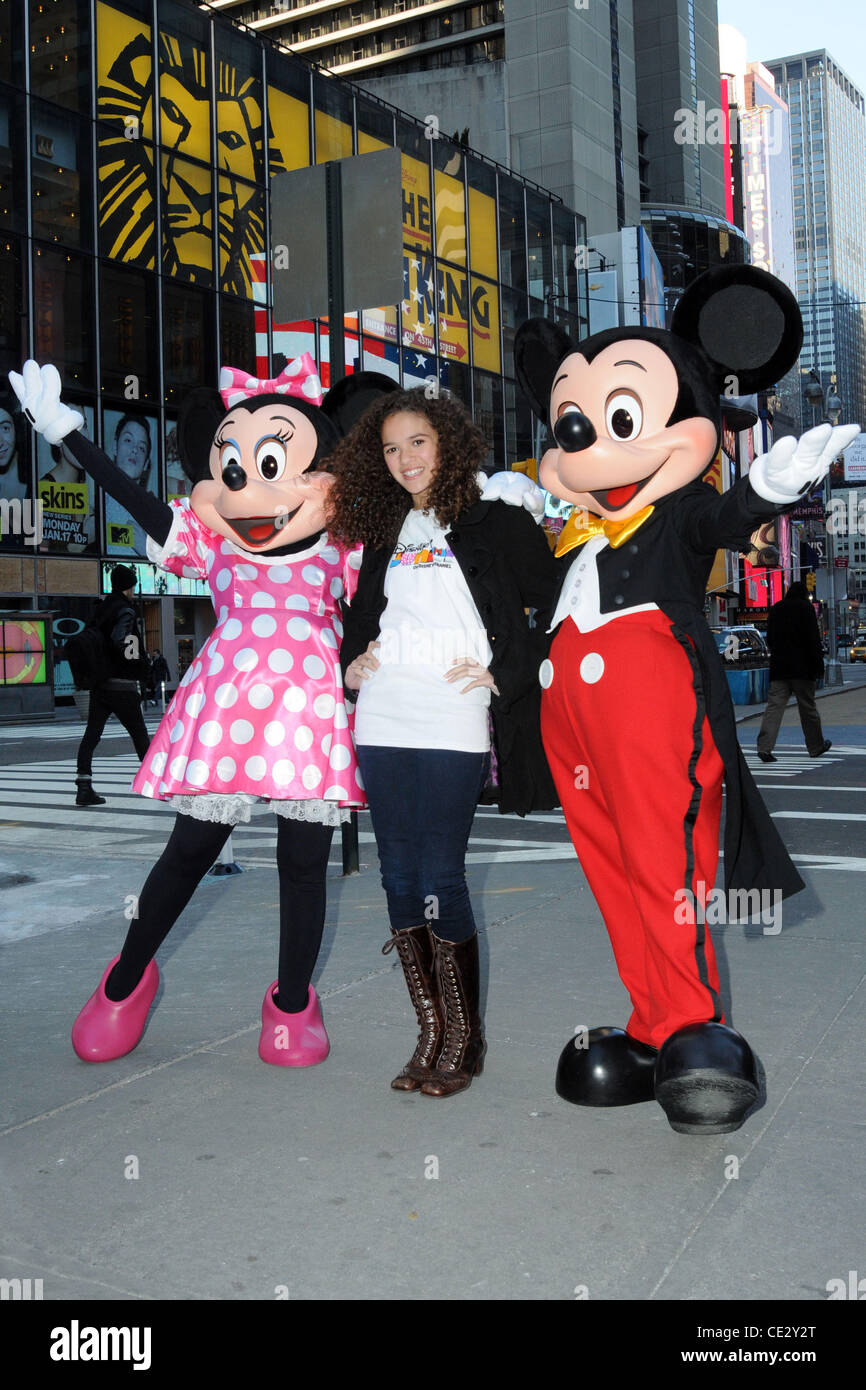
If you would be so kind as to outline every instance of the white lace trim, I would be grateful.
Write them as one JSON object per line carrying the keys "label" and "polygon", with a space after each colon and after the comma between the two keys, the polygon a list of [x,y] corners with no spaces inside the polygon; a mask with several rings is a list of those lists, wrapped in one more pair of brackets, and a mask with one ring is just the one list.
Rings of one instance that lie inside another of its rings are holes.
{"label": "white lace trim", "polygon": [[349,821],[351,813],[350,808],[342,808],[335,802],[322,799],[296,800],[270,800],[243,793],[226,795],[202,793],[198,794],[176,794],[171,797],[171,803],[177,812],[198,820],[234,826],[250,823],[252,806],[258,804],[266,805],[278,815],[289,819],[335,827]]}
{"label": "white lace trim", "polygon": [[251,807],[261,799],[244,793],[226,795],[202,793],[200,794],[176,794],[171,797],[171,803],[178,813],[187,815],[197,820],[218,823],[232,826],[249,823],[251,819]]}
{"label": "white lace trim", "polygon": [[303,800],[270,801],[271,808],[277,815],[288,819],[321,824],[327,826],[336,827],[349,821],[351,814],[350,808],[341,808],[336,802],[319,799]]}

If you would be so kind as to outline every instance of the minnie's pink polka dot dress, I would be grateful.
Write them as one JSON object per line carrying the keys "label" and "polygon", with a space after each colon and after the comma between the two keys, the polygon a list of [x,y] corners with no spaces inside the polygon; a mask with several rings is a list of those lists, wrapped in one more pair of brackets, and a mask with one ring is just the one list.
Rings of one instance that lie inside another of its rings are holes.
{"label": "minnie's pink polka dot dress", "polygon": [[208,528],[196,515],[185,498],[171,502],[175,522],[163,548],[148,540],[148,557],[173,574],[200,577],[208,582],[218,620],[217,627],[186,673],[158,729],[132,786],[135,792],[161,800],[177,795],[246,793],[276,800],[323,800],[341,806],[365,804],[352,741],[353,711],[345,704],[338,652],[342,631],[337,600],[354,595],[361,558],[360,546],[348,551],[323,535],[306,551],[288,556],[249,555]]}

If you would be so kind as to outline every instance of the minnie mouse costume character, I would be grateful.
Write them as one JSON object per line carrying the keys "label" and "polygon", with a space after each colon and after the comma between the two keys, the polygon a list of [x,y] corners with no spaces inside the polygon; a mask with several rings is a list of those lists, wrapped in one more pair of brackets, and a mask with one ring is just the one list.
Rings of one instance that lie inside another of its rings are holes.
{"label": "minnie mouse costume character", "polygon": [[719,448],[719,396],[726,387],[744,395],[772,385],[795,363],[803,338],[797,301],[779,280],[751,266],[710,270],[696,280],[677,304],[671,329],[631,328],[604,331],[574,345],[562,329],[543,318],[528,321],[515,334],[517,381],[553,436],[538,473],[541,485],[576,508],[562,532],[555,554],[568,557],[553,618],[551,656],[541,666],[543,740],[572,839],[607,927],[620,974],[634,1008],[625,1029],[597,1027],[567,1044],[559,1061],[557,1093],[577,1105],[613,1106],[657,1099],[675,1131],[721,1134],[738,1128],[759,1095],[755,1060],[748,1042],[724,1022],[714,950],[701,908],[715,882],[723,780],[726,788],[725,887],[791,894],[804,887],[771,821],[737,742],[733,709],[721,661],[703,614],[706,583],[717,548],[742,549],[751,533],[813,488],[860,428],[821,426],[796,439],[782,439],[723,495],[701,480]]}
{"label": "minnie mouse costume character", "polygon": [[277,858],[280,882],[280,973],[264,996],[259,1054],[265,1063],[303,1067],[323,1061],[330,1049],[316,993],[310,982],[324,929],[326,871],[334,828],[364,801],[352,741],[353,712],[345,703],[339,662],[340,600],[355,591],[361,551],[331,542],[325,528],[330,476],[317,467],[373,398],[396,384],[375,373],[355,374],[336,385],[324,399],[314,363],[305,353],[272,381],[260,381],[234,369],[222,368],[219,391],[192,391],[180,414],[177,437],[184,468],[194,485],[190,497],[165,504],[123,475],[79,430],[83,417],[61,403],[57,369],[31,362],[10,379],[32,424],[54,445],[62,440],[78,462],[147,531],[149,558],[174,574],[196,576],[209,583],[218,625],[186,673],[133,782],[136,792],[173,803],[179,812],[166,849],[147,880],[121,954],[114,958],[73,1026],[73,1048],[84,1061],[108,1061],[130,1052],[139,1042],[159,978],[154,955],[236,825],[250,819],[252,804],[267,798],[278,817]]}

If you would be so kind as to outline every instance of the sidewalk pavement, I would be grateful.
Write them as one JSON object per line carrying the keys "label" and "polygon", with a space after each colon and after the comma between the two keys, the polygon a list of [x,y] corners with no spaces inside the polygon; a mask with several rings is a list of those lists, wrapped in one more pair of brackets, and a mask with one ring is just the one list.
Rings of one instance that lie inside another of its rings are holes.
{"label": "sidewalk pavement", "polygon": [[[835,687],[827,687],[817,692],[817,698],[820,699],[858,688],[866,687],[866,666],[848,664],[844,671],[844,685]],[[74,705],[55,707],[53,720],[45,721],[46,727],[58,724],[79,723],[83,732],[84,724]],[[763,712],[766,702],[753,705],[736,705],[735,709],[738,722],[755,717]],[[160,708],[147,705],[142,708],[148,727],[154,721],[158,722],[162,712]]]}
{"label": "sidewalk pavement", "polygon": [[[162,982],[144,1038],[134,1054],[109,1065],[91,1067],[75,1059],[68,1039],[72,1020],[122,941],[126,924],[118,910],[5,947],[2,977],[3,1112],[0,1277],[43,1279],[45,1300],[272,1300],[279,1287],[292,1299],[603,1300],[826,1300],[828,1280],[864,1270],[862,1164],[863,914],[859,874],[811,872],[807,890],[785,904],[781,934],[764,934],[760,925],[728,926],[715,932],[729,1021],[750,1039],[766,1073],[766,1099],[736,1134],[699,1138],[676,1135],[655,1103],[607,1111],[576,1109],[555,1096],[558,1053],[582,1026],[625,1023],[629,1011],[602,922],[576,861],[474,864],[468,875],[480,928],[489,1054],[483,1075],[463,1094],[445,1101],[393,1092],[388,1083],[411,1053],[416,1029],[399,967],[379,950],[389,934],[378,873],[331,879],[325,941],[316,976],[333,1050],[324,1065],[302,1072],[268,1067],[257,1058],[260,1002],[276,968],[277,874],[264,868],[202,886],[160,954]],[[138,891],[142,865],[131,863],[129,891]]]}
{"label": "sidewalk pavement", "polygon": [[[850,665],[844,670],[844,683],[838,686],[826,686],[816,692],[816,699],[820,700],[857,690],[866,689],[866,664],[862,667]],[[751,705],[734,705],[737,724],[762,716],[766,706],[766,701]],[[834,716],[831,706],[830,711],[822,711],[822,720],[829,723]],[[789,709],[796,709],[796,702],[792,699],[789,703]]]}

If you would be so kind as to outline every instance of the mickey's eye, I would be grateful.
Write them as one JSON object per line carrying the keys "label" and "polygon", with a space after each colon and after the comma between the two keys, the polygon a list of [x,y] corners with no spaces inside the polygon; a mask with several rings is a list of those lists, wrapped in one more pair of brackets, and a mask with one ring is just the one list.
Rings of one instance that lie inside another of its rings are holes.
{"label": "mickey's eye", "polygon": [[267,481],[276,481],[283,475],[286,465],[286,450],[284,444],[276,438],[264,440],[258,447],[255,454],[255,463],[261,477]]}
{"label": "mickey's eye", "polygon": [[557,419],[561,418],[564,414],[571,412],[581,413],[579,405],[571,401],[564,401],[558,408],[556,414]]}
{"label": "mickey's eye", "polygon": [[605,421],[608,432],[611,437],[623,440],[631,440],[639,435],[643,422],[643,413],[640,399],[633,391],[622,390],[615,393],[608,399],[605,409]]}
{"label": "mickey's eye", "polygon": [[241,454],[237,445],[233,442],[228,442],[220,446],[220,455],[219,468],[221,473],[229,464],[233,463],[241,466]]}

